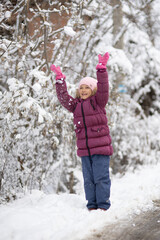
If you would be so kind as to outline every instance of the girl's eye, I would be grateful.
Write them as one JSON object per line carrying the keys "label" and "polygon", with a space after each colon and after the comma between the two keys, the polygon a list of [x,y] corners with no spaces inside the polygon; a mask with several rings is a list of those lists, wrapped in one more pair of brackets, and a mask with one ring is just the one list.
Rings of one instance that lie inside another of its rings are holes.
{"label": "girl's eye", "polygon": [[87,87],[80,87],[80,90],[87,89],[89,89],[89,86],[85,86]]}

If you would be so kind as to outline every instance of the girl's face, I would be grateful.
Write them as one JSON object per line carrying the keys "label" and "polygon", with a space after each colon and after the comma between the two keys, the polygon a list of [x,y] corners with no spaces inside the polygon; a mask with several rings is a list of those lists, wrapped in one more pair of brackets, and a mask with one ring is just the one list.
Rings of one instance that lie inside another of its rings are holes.
{"label": "girl's face", "polygon": [[81,100],[82,99],[86,99],[91,96],[92,92],[91,87],[90,89],[88,85],[82,84],[80,87],[79,91],[80,95]]}

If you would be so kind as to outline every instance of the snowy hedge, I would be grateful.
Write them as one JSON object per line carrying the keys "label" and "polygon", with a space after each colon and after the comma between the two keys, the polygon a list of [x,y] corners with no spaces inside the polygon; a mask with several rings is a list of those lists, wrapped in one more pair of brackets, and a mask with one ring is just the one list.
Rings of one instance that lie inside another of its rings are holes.
{"label": "snowy hedge", "polygon": [[[24,192],[33,189],[42,189],[47,192],[56,192],[62,190],[73,188],[73,186],[68,187],[72,170],[70,169],[74,167],[77,160],[74,156],[76,149],[69,147],[69,143],[72,145],[73,134],[69,134],[73,131],[72,126],[72,120],[67,111],[63,111],[57,103],[57,101],[54,88],[51,91],[52,95],[51,99],[42,96],[46,90],[46,86],[41,86],[37,81],[37,86],[34,86],[34,91],[41,92],[41,97],[36,99],[30,96],[30,87],[20,82],[17,79],[13,78],[8,80],[9,88],[10,91],[0,95],[0,143],[0,154],[1,158],[0,165],[0,182],[1,200],[5,199],[9,200],[16,197],[17,193]],[[44,78],[44,74],[37,71],[33,73],[38,75],[40,79]],[[48,79],[51,84],[50,77]],[[49,104],[45,104],[48,100]]]}

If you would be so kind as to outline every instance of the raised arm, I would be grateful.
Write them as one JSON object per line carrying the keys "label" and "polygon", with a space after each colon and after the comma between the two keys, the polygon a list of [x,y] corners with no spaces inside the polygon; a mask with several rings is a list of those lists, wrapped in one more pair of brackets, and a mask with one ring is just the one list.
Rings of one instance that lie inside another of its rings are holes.
{"label": "raised arm", "polygon": [[76,105],[76,99],[75,99],[71,96],[68,94],[67,87],[65,80],[66,77],[62,73],[59,66],[57,68],[55,65],[51,65],[51,69],[56,75],[56,88],[57,96],[59,100],[63,107],[65,107],[68,111],[73,112],[74,112]]}
{"label": "raised arm", "polygon": [[97,89],[96,98],[97,104],[103,108],[104,108],[108,101],[109,95],[109,88],[108,75],[106,65],[109,58],[109,54],[108,52],[103,56],[99,55],[99,62],[97,66],[96,65],[97,73],[97,78],[98,82],[97,85]]}

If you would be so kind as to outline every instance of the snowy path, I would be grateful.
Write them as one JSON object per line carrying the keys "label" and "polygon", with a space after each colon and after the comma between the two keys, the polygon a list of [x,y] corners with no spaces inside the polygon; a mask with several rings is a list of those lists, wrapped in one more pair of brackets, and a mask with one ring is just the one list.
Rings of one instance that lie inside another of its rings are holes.
{"label": "snowy path", "polygon": [[139,214],[141,215],[132,216],[132,218],[123,220],[117,223],[106,226],[100,231],[98,231],[91,236],[87,237],[87,240],[139,240],[160,240],[160,208],[156,208],[149,211]]}
{"label": "snowy path", "polygon": [[69,240],[87,239],[89,235],[105,226],[116,223],[124,219],[131,218],[132,215],[139,214],[143,211],[148,211],[153,208],[154,205],[152,200],[160,199],[160,163],[155,166],[144,166],[139,170],[134,173],[127,173],[123,178],[113,177],[112,182],[112,192],[111,196],[112,206],[109,211],[105,212],[101,211],[88,212],[85,207],[84,195],[64,194],[59,195],[53,194],[47,195],[39,191],[33,191],[32,194],[27,194],[24,198],[17,200],[13,203],[8,204],[4,206],[0,205],[0,240]]}

